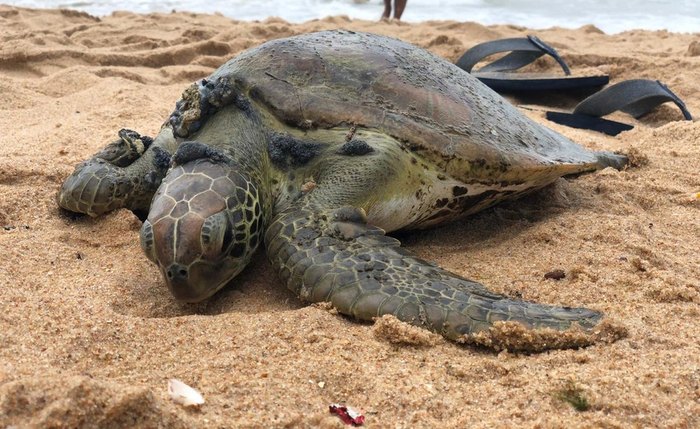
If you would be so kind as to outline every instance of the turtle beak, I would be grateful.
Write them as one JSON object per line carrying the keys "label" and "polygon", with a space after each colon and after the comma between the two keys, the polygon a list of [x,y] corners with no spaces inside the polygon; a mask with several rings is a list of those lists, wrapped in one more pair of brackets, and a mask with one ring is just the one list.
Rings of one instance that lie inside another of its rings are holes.
{"label": "turtle beak", "polygon": [[173,264],[163,269],[164,279],[169,290],[175,299],[180,302],[191,303],[199,302],[210,297],[225,285],[234,276],[232,275],[221,279],[221,271],[215,269],[215,267],[205,263],[198,263],[192,264],[189,268],[174,262]]}
{"label": "turtle beak", "polygon": [[168,288],[176,300],[184,302],[197,302],[203,299],[198,291],[193,288],[189,280],[189,270],[184,266],[177,263],[173,263],[164,270],[164,277]]}

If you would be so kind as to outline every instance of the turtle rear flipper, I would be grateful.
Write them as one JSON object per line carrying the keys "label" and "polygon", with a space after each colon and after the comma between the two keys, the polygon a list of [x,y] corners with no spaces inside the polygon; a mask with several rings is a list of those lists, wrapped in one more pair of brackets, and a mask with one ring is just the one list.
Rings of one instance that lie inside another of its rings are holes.
{"label": "turtle rear flipper", "polygon": [[155,140],[130,130],[122,129],[119,133],[119,139],[109,144],[94,156],[78,165],[73,173],[64,182],[58,194],[57,199],[60,206],[68,211],[97,216],[125,206],[136,213],[147,212],[151,199],[167,170],[170,162],[170,154],[175,143],[171,130],[164,128]]}
{"label": "turtle rear flipper", "polygon": [[[487,331],[498,321],[517,322],[531,329],[551,328],[560,332],[576,325],[589,331],[596,326],[602,317],[601,313],[588,309],[551,306],[515,300],[489,291],[481,284],[468,280],[416,257],[401,247],[398,240],[385,236],[383,230],[366,224],[362,210],[349,207],[328,211],[308,206],[289,209],[275,217],[266,234],[268,256],[287,286],[305,300],[312,302],[330,302],[340,312],[366,321],[389,313],[404,321],[435,331],[452,340],[463,340],[474,334]],[[559,343],[553,347],[562,348],[566,344]],[[569,346],[581,346],[580,341]]]}

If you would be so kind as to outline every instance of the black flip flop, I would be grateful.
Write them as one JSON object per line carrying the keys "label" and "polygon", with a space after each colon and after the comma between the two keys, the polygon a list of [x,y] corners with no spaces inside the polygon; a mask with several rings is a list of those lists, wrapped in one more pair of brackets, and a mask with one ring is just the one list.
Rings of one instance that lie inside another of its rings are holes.
{"label": "black flip flop", "polygon": [[681,99],[666,86],[658,81],[642,79],[636,79],[618,83],[590,96],[578,104],[572,113],[552,112],[546,112],[546,118],[551,121],[574,128],[588,129],[614,136],[621,132],[633,129],[632,125],[600,118],[618,110],[629,114],[636,118],[643,116],[659,105],[670,101],[674,102],[681,111],[686,120],[692,120],[692,116]]}
{"label": "black flip flop", "polygon": [[[525,38],[513,38],[496,40],[479,44],[467,50],[457,62],[457,66],[472,74],[492,89],[501,92],[543,91],[558,91],[588,89],[594,89],[606,85],[609,81],[609,76],[605,75],[579,76],[572,76],[568,66],[555,49],[533,35],[529,35]],[[546,54],[554,58],[564,71],[565,76],[559,76],[537,73],[515,73],[514,71],[531,63]],[[488,56],[504,52],[511,52],[477,70],[472,71],[475,65]]]}

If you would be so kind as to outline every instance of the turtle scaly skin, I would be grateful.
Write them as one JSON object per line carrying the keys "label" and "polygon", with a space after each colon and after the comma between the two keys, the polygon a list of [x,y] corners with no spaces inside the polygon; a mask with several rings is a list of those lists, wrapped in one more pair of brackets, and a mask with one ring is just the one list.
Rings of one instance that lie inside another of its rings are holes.
{"label": "turtle scaly skin", "polygon": [[[412,255],[384,231],[424,228],[458,218],[543,187],[560,177],[612,166],[621,169],[627,159],[610,153],[591,152],[522,116],[517,110],[466,73],[420,49],[386,37],[348,32],[322,32],[269,42],[230,61],[209,77],[189,86],[154,140],[123,130],[119,140],[78,167],[59,192],[58,201],[62,208],[95,216],[121,207],[148,214],[141,231],[141,244],[146,256],[158,266],[171,293],[180,301],[194,302],[206,299],[232,280],[248,263],[261,243],[280,279],[306,302],[329,302],[340,312],[366,321],[388,313],[456,340],[486,330],[499,321],[514,321],[530,328],[565,330],[575,325],[587,330],[595,328],[603,315],[595,310],[534,304],[505,297]],[[422,81],[418,88],[411,79],[396,83],[407,72],[417,73]]]}
{"label": "turtle scaly skin", "polygon": [[139,214],[143,213],[147,214],[151,198],[168,170],[170,159],[169,152],[174,150],[176,144],[171,134],[164,130],[154,146],[152,138],[140,135],[132,130],[123,129],[119,131],[119,139],[108,145],[90,159],[77,166],[75,171],[66,181],[58,198],[59,205],[66,210],[96,216],[123,207],[128,207]]}
{"label": "turtle scaly skin", "polygon": [[567,308],[534,304],[513,300],[489,291],[482,285],[459,276],[418,258],[401,248],[398,240],[385,236],[383,230],[368,225],[363,211],[349,207],[326,211],[310,206],[301,209],[297,207],[279,214],[268,229],[266,237],[268,255],[283,282],[304,300],[311,302],[329,302],[340,312],[362,320],[371,320],[376,317],[388,314],[439,333],[452,340],[458,340],[465,335],[486,330],[496,321],[513,321],[522,323],[531,328],[552,328],[565,331],[574,321],[587,330],[594,327],[601,318],[601,313],[581,308]]}

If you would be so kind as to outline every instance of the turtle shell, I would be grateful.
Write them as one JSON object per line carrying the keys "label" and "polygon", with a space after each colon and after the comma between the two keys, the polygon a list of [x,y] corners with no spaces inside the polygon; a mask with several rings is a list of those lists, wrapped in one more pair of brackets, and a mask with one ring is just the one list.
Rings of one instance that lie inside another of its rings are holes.
{"label": "turtle shell", "polygon": [[549,180],[562,175],[590,169],[596,161],[595,155],[562,136],[530,120],[504,99],[465,71],[423,49],[398,40],[378,35],[347,31],[324,31],[271,41],[242,53],[219,68],[210,79],[225,77],[259,106],[270,111],[277,119],[291,126],[329,128],[355,125],[381,131],[397,139],[410,150],[425,158],[450,175],[466,182],[473,180],[521,181],[535,179]]}

